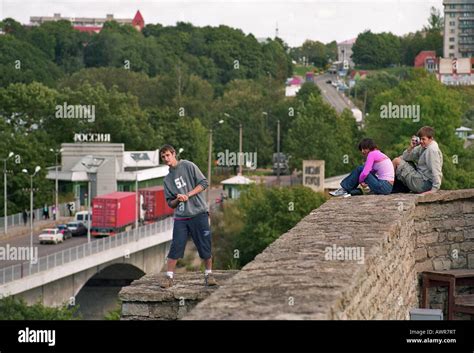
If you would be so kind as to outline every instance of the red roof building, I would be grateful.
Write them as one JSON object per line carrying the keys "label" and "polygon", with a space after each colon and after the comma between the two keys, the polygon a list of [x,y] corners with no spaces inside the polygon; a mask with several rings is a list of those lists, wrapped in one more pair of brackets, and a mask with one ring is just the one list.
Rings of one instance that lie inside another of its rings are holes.
{"label": "red roof building", "polygon": [[414,67],[419,68],[426,68],[428,62],[436,61],[436,52],[434,51],[421,51],[415,58],[415,60]]}
{"label": "red roof building", "polygon": [[138,10],[135,15],[135,16],[132,21],[132,24],[137,30],[142,31],[145,25],[144,19],[143,18],[139,10]]}

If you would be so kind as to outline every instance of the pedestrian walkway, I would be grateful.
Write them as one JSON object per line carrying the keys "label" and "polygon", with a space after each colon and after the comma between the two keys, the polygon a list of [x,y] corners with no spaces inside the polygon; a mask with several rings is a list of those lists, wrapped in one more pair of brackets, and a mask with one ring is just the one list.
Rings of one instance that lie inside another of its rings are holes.
{"label": "pedestrian walkway", "polygon": [[[33,224],[33,234],[37,234],[43,229],[53,227],[58,224],[62,224],[67,223],[73,220],[73,217],[61,217],[55,221],[53,219],[45,220],[35,220]],[[9,228],[6,236],[2,228],[0,232],[0,241],[13,238],[14,237],[23,235],[30,234],[30,224],[28,221],[26,226],[22,225],[18,225],[14,227]]]}

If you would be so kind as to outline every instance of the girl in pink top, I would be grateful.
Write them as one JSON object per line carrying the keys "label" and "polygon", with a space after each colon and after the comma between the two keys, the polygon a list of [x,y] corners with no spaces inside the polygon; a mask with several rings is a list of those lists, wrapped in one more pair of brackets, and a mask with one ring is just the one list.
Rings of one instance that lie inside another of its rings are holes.
{"label": "girl in pink top", "polygon": [[344,179],[341,183],[341,189],[334,192],[330,192],[331,195],[336,196],[351,196],[351,194],[361,194],[360,189],[357,189],[358,185],[366,186],[368,185],[372,193],[386,195],[391,194],[395,177],[393,165],[389,157],[382,153],[372,139],[363,139],[359,145],[359,149],[366,158],[365,164],[354,169],[349,176]]}

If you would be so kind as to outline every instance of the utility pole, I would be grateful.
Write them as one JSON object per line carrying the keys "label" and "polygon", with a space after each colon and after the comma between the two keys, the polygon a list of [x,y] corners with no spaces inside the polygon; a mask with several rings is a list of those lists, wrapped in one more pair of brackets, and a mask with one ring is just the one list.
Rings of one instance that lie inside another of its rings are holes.
{"label": "utility pole", "polygon": [[242,159],[243,155],[242,147],[243,139],[243,132],[242,125],[243,124],[239,123],[239,159],[238,157],[239,165],[239,175],[242,175],[242,163],[243,163]]}
{"label": "utility pole", "polygon": [[213,128],[209,129],[209,138],[208,157],[208,187],[206,191],[206,194],[207,204],[210,205],[210,198],[211,178],[211,169],[212,149],[212,129]]}
{"label": "utility pole", "polygon": [[277,163],[277,184],[280,185],[280,121],[278,118],[277,123]]}
{"label": "utility pole", "polygon": [[4,161],[4,209],[4,231],[6,236],[7,234],[8,227],[7,208],[7,160],[11,158],[14,154],[13,152],[10,152],[8,156]]}

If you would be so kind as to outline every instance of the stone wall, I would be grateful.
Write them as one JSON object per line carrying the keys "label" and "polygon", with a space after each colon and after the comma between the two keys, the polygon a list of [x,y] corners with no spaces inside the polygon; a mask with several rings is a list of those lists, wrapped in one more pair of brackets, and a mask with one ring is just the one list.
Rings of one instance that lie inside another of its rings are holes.
{"label": "stone wall", "polygon": [[[431,202],[423,199],[419,201],[414,214],[416,241],[415,257],[417,273],[427,270],[474,269],[474,202],[464,199],[455,199],[456,191],[450,194],[452,200],[447,199],[443,202]],[[430,288],[430,308],[442,309],[445,317],[447,314],[447,287],[442,287]],[[467,294],[472,288],[465,286],[460,288],[459,294]],[[457,313],[455,318],[459,319],[464,318],[470,319],[470,315],[461,314]],[[419,298],[421,302],[421,292]]]}
{"label": "stone wall", "polygon": [[[196,306],[197,304],[205,299],[215,291],[218,287],[208,287],[204,286],[204,275],[200,272],[190,272],[188,273],[179,273],[175,274],[174,286],[166,289],[159,288],[159,279],[164,275],[163,273],[146,275],[138,280],[134,281],[131,285],[122,289],[119,294],[119,298],[122,302],[122,311],[121,318],[124,320],[175,320],[180,319]],[[213,271],[215,277],[219,284],[224,283],[238,271]]]}
{"label": "stone wall", "polygon": [[[419,307],[420,271],[438,269],[463,268],[474,268],[474,189],[445,191],[426,195],[400,194],[385,196],[364,196],[330,200],[305,218],[261,253],[250,263],[186,315],[184,319],[409,319],[409,309]],[[432,291],[431,297],[435,307],[441,303],[443,291]]]}

